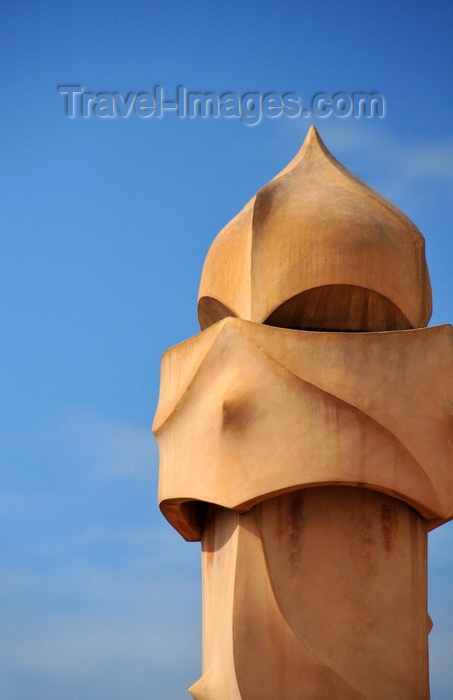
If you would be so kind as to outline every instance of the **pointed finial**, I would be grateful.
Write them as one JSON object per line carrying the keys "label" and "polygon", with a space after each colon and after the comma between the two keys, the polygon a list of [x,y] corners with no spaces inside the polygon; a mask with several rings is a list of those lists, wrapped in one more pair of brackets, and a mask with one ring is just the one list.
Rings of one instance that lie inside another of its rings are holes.
{"label": "pointed finial", "polygon": [[426,326],[431,313],[431,291],[424,253],[424,239],[417,227],[394,205],[342,166],[326,148],[315,127],[311,126],[302,147],[289,164],[269,182],[217,236],[207,256],[202,275],[199,298],[199,321],[202,329],[229,315],[260,323],[299,329],[368,331],[392,330]]}
{"label": "pointed finial", "polygon": [[303,142],[299,150],[294,157],[283,170],[278,173],[271,181],[272,181],[284,175],[292,170],[303,158],[307,156],[310,150],[312,156],[319,151],[324,154],[331,157],[333,161],[337,162],[327,149],[318,132],[315,126],[311,125]]}

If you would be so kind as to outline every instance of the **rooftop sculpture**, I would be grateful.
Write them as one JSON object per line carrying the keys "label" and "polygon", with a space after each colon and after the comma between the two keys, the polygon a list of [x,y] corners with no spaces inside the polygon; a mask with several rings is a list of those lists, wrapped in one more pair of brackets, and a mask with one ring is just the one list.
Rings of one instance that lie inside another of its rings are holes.
{"label": "rooftop sculpture", "polygon": [[167,351],[163,357],[161,392],[153,428],[160,448],[159,502],[164,515],[185,539],[202,541],[203,583],[203,677],[189,690],[195,700],[428,700],[427,531],[453,518],[453,328],[448,325],[426,328],[431,312],[431,294],[422,234],[401,211],[335,161],[312,126],[300,152],[217,236],[208,254],[202,275],[198,308],[202,333]]}

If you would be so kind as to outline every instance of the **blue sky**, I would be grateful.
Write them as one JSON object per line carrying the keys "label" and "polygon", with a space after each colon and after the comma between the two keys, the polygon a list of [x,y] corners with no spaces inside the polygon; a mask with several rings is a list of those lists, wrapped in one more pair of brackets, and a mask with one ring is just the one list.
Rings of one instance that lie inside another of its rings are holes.
{"label": "blue sky", "polygon": [[[214,236],[296,153],[313,122],[329,148],[346,166],[401,207],[425,234],[434,296],[433,323],[453,322],[453,119],[453,7],[450,2],[278,2],[230,1],[31,2],[15,1],[3,5],[1,28],[0,125],[2,150],[0,292],[2,314],[0,522],[0,700],[179,700],[200,674],[200,590],[198,545],[185,543],[161,517],[156,504],[158,454],[149,430],[158,395],[160,356],[165,349],[197,333],[196,298],[203,259]],[[163,86],[170,99],[179,84],[201,92],[295,92],[308,102],[314,93],[380,92],[386,99],[386,118],[265,118],[253,127],[234,119],[182,119],[171,113],[161,118],[68,118],[56,86],[70,83],[93,92],[152,92],[155,85]],[[432,700],[453,698],[453,528],[451,523],[430,535],[430,587]]]}

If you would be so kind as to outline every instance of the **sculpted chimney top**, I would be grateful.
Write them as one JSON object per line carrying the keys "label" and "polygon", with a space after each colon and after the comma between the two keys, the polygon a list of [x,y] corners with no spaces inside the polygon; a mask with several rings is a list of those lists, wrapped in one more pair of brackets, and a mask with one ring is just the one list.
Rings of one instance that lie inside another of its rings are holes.
{"label": "sculpted chimney top", "polygon": [[271,180],[219,234],[208,252],[201,279],[198,307],[199,325],[204,329],[228,316],[279,327],[307,330],[356,331],[378,331],[420,328],[428,324],[432,308],[430,282],[424,254],[424,238],[418,229],[403,212],[341,165],[325,147],[316,129],[312,126],[300,151],[284,170]]}
{"label": "sculpted chimney top", "polygon": [[187,541],[202,541],[203,603],[203,676],[189,689],[193,699],[278,700],[333,698],[337,700],[429,700],[427,584],[427,531],[453,519],[453,328],[449,324],[424,328],[431,312],[431,295],[422,234],[403,213],[334,160],[312,127],[300,152],[220,233],[209,251],[201,280],[199,316],[203,332],[166,351],[163,357],[159,403],[153,426],[160,450],[159,503],[164,516]]}

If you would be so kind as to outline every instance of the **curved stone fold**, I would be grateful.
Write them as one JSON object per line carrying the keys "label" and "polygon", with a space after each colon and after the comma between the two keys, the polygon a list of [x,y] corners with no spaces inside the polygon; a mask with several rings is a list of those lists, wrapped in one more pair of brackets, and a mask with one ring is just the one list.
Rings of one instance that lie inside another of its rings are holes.
{"label": "curved stone fold", "polygon": [[303,147],[287,167],[259,191],[240,213],[222,230],[214,241],[205,261],[200,287],[198,308],[200,325],[204,329],[226,316],[235,316],[255,322],[300,329],[366,331],[398,330],[425,327],[431,315],[431,290],[424,252],[424,238],[412,221],[389,201],[343,167],[326,148],[315,128],[311,127]]}
{"label": "curved stone fold", "polygon": [[453,518],[453,326],[427,327],[432,302],[422,234],[403,212],[341,165],[327,149],[312,126],[300,151],[286,167],[257,193],[215,239],[205,260],[199,292],[198,315],[202,332],[165,352],[162,363],[160,395],[153,428],[159,446],[159,505],[167,520],[186,540],[202,542],[203,602],[203,665],[201,678],[188,690],[195,700],[428,700],[427,531]]}
{"label": "curved stone fold", "polygon": [[362,486],[396,496],[418,510],[434,526],[453,517],[453,444],[451,440],[453,425],[453,327],[447,326],[383,333],[315,333],[276,328],[234,319],[226,319],[201,334],[169,350],[163,358],[160,401],[153,428],[158,441],[160,456],[159,500],[165,516],[187,540],[200,539],[203,522],[202,503],[214,503],[231,509],[244,510],[278,493],[327,483]]}

